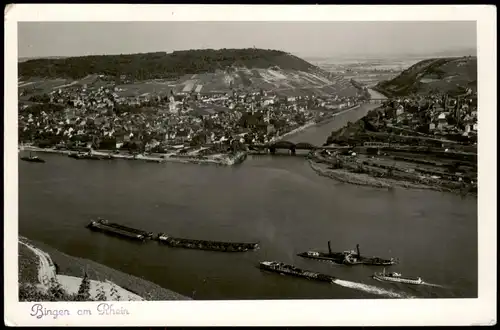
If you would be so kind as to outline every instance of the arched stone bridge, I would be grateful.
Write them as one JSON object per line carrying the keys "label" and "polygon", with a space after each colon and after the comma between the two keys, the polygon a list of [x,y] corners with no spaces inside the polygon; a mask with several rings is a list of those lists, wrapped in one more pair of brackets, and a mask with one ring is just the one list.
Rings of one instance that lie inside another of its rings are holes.
{"label": "arched stone bridge", "polygon": [[290,154],[295,155],[297,150],[318,150],[333,149],[337,149],[350,148],[348,147],[342,147],[338,146],[336,147],[320,146],[316,146],[310,143],[304,142],[294,143],[286,140],[283,140],[270,143],[254,145],[251,146],[252,149],[260,149],[260,150],[264,149],[268,150],[270,154],[275,154],[278,149],[285,150],[289,150]]}
{"label": "arched stone bridge", "polygon": [[373,98],[367,101],[367,102],[371,104],[381,104],[389,99],[386,98],[382,99],[383,98]]}

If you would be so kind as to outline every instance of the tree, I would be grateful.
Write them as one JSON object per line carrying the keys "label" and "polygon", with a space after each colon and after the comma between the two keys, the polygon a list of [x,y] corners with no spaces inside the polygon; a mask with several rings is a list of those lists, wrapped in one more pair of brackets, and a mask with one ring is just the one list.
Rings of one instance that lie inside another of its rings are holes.
{"label": "tree", "polygon": [[206,144],[207,137],[207,133],[203,132],[198,132],[200,133],[195,134],[190,141],[189,144],[194,147],[199,146]]}
{"label": "tree", "polygon": [[84,276],[80,285],[77,295],[77,299],[81,301],[89,301],[90,299],[90,281],[88,277],[87,272],[85,272]]}
{"label": "tree", "polygon": [[246,151],[247,149],[246,145],[237,140],[233,140],[231,144],[231,148],[233,153],[236,153],[240,151]]}
{"label": "tree", "polygon": [[29,98],[29,101],[33,102],[48,103],[50,102],[50,97],[48,94],[44,93],[45,94],[38,95],[34,95]]}
{"label": "tree", "polygon": [[61,285],[55,278],[51,278],[49,286],[48,294],[56,301],[64,300],[68,298],[68,296],[67,292],[63,289]]}
{"label": "tree", "polygon": [[101,149],[108,150],[112,150],[116,149],[116,138],[112,137],[104,137],[99,143],[99,148]]}
{"label": "tree", "polygon": [[98,301],[106,301],[107,299],[106,293],[101,284],[97,289],[97,294],[95,300]]}

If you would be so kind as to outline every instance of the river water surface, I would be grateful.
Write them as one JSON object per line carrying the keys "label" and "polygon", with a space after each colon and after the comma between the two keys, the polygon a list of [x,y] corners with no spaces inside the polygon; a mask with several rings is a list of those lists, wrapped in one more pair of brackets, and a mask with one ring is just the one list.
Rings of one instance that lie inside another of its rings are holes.
{"label": "river water surface", "polygon": [[[242,164],[232,167],[170,163],[161,164],[119,160],[107,161],[76,160],[61,155],[43,154],[46,164],[19,162],[19,234],[48,244],[67,254],[90,259],[150,281],[196,299],[247,299],[437,297],[477,297],[477,198],[430,191],[396,189],[392,191],[342,184],[315,174],[303,158],[291,156],[251,156]],[[152,242],[139,244],[84,229],[90,218],[98,217],[150,231],[191,238],[249,242],[258,241],[262,247],[258,251],[242,253],[227,253],[171,248]],[[369,277],[381,268],[364,266],[349,267],[303,259],[295,254],[309,250],[326,251],[328,239],[334,251],[353,249],[358,242],[362,254],[400,258],[400,264],[389,268],[409,276],[419,276],[432,285],[412,286],[377,282]],[[327,284],[263,272],[257,268],[259,261],[276,260],[339,277],[337,284]],[[366,105],[344,114],[327,124],[309,129],[291,137],[292,141],[322,144],[333,129],[358,118],[374,106]]]}

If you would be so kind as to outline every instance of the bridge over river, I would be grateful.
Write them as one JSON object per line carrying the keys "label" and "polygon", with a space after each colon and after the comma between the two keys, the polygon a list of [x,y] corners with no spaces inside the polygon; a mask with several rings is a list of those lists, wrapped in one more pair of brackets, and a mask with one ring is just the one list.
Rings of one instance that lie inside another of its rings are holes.
{"label": "bridge over river", "polygon": [[332,132],[346,126],[348,122],[355,122],[365,116],[370,111],[380,106],[379,100],[384,100],[388,99],[381,94],[373,90],[369,89],[370,94],[374,100],[378,102],[368,102],[360,105],[359,107],[342,111],[336,114],[330,119],[325,122],[307,128],[303,130],[287,136],[275,142],[269,144],[258,146],[254,146],[255,149],[267,149],[271,152],[278,150],[286,150],[291,153],[294,153],[299,150],[305,150],[307,151],[315,149],[334,149],[340,147],[324,147],[323,145]]}

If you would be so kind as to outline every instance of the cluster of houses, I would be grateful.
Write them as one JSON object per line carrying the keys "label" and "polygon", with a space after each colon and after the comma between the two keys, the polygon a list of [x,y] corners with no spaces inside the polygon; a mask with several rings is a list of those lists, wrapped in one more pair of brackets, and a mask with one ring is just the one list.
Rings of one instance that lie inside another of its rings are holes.
{"label": "cluster of houses", "polygon": [[393,100],[391,106],[394,110],[394,116],[389,119],[396,125],[405,126],[414,129],[419,126],[426,126],[430,134],[438,135],[453,134],[459,134],[463,136],[469,136],[477,134],[478,127],[477,100],[477,96],[469,91],[466,94],[458,97],[451,97],[444,95],[414,96]]}
{"label": "cluster of houses", "polygon": [[[165,96],[148,94],[127,97],[123,96],[123,90],[115,86],[103,86],[99,87],[82,85],[63,88],[49,93],[48,104],[57,104],[63,107],[64,111],[46,112],[35,112],[26,110],[32,105],[21,106],[19,113],[19,134],[21,142],[48,141],[59,144],[70,142],[99,148],[102,144],[108,148],[119,149],[133,144],[140,145],[145,151],[176,145],[225,143],[236,140],[248,143],[266,143],[277,136],[288,132],[312,120],[317,120],[327,116],[334,110],[352,105],[358,101],[355,97],[345,98],[333,97],[326,99],[313,96],[288,96],[268,95],[265,91],[253,92],[214,93],[210,95],[171,93]],[[122,105],[127,107],[121,112],[113,111]],[[242,120],[243,115],[255,120]]]}

